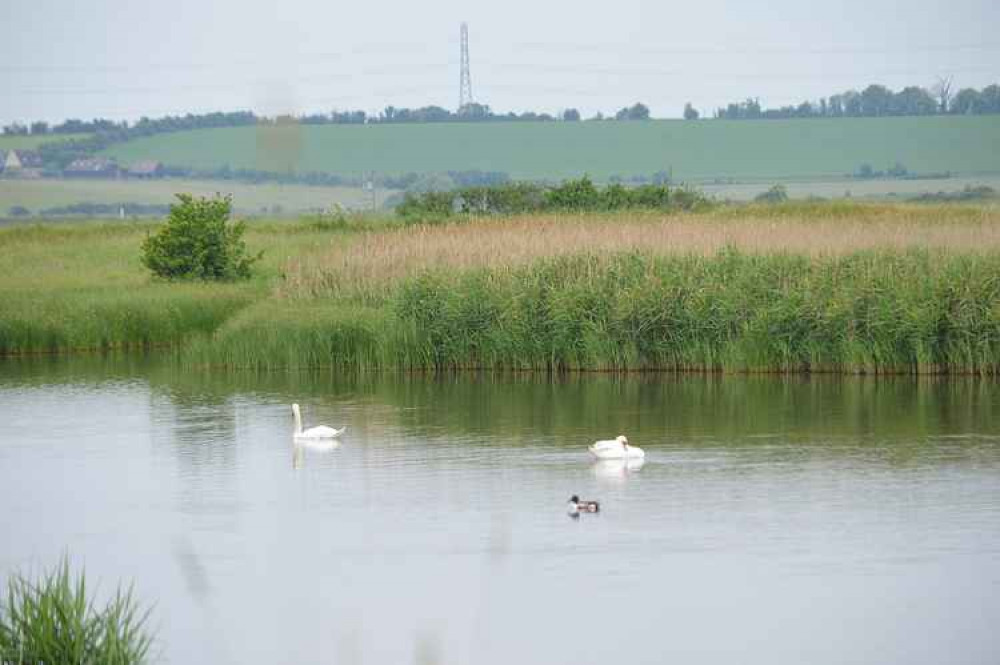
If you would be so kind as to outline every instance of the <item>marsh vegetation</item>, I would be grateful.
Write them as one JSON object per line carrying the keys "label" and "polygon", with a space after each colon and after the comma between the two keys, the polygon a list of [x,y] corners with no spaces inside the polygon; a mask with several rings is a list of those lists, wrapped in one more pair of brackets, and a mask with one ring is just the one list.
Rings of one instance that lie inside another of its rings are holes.
{"label": "marsh vegetation", "polygon": [[338,366],[373,369],[421,368],[561,369],[894,372],[997,372],[1000,337],[1000,211],[989,205],[893,205],[840,202],[716,207],[704,212],[569,213],[494,217],[458,216],[442,225],[405,224],[396,219],[355,218],[248,224],[245,237],[250,253],[266,250],[255,277],[242,284],[170,284],[149,278],[140,266],[137,246],[153,226],[136,223],[14,228],[0,232],[3,258],[0,262],[0,349],[7,353],[172,345],[186,364],[260,368]]}

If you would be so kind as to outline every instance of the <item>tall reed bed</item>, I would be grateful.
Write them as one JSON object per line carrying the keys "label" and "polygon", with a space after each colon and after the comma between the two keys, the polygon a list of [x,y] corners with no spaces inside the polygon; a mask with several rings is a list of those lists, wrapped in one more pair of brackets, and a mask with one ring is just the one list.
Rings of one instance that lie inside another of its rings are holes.
{"label": "tall reed bed", "polygon": [[649,369],[757,371],[924,372],[950,371],[995,373],[1000,366],[1000,255],[958,256],[923,251],[858,253],[840,257],[812,258],[790,255],[752,255],[726,250],[714,256],[656,257],[642,253],[561,257],[509,272],[482,270],[459,275],[432,272],[404,284],[395,308],[400,323],[412,325],[422,364],[438,368],[470,366],[511,368],[644,370]]}
{"label": "tall reed bed", "polygon": [[821,257],[786,254],[754,254],[726,249],[712,255],[660,255],[638,251],[558,256],[515,266],[495,266],[457,270],[447,267],[429,268],[391,284],[381,307],[364,307],[329,298],[286,301],[285,309],[248,310],[199,347],[198,361],[252,367],[335,365],[354,368],[599,370],[804,371],[895,373],[967,372],[993,374],[1000,370],[1000,253],[962,254],[922,250],[882,250]]}
{"label": "tall reed bed", "polygon": [[641,251],[664,256],[695,254],[708,257],[729,246],[750,253],[788,252],[811,256],[842,255],[862,250],[926,248],[968,253],[1000,250],[1000,209],[966,206],[877,205],[851,202],[794,203],[780,205],[721,207],[700,215],[634,212],[611,215],[585,214],[534,215],[503,218],[482,218],[444,226],[425,226],[361,234],[357,240],[288,260],[279,292],[283,297],[349,296],[380,303],[394,284],[431,267],[459,271],[479,268],[510,269],[555,256]]}

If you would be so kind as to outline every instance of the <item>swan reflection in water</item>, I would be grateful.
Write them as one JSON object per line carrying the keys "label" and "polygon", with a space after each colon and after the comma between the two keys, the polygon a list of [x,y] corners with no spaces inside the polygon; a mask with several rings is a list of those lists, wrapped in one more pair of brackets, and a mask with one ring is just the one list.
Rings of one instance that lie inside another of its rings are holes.
{"label": "swan reflection in water", "polygon": [[313,440],[293,439],[293,443],[292,447],[293,451],[292,464],[293,469],[301,468],[307,451],[311,453],[324,454],[334,450],[340,446],[340,442],[335,439],[321,439]]}
{"label": "swan reflection in water", "polygon": [[592,465],[592,471],[597,479],[620,480],[627,478],[630,474],[638,472],[645,464],[645,458],[634,458],[630,459],[613,459],[599,460]]}

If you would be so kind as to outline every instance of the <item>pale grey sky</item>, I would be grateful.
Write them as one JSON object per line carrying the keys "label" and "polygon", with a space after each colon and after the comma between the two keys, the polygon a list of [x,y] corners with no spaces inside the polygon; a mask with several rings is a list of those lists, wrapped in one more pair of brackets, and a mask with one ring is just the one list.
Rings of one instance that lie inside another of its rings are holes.
{"label": "pale grey sky", "polygon": [[657,117],[678,117],[687,100],[703,111],[754,95],[766,106],[795,103],[879,81],[895,89],[912,84],[930,86],[938,76],[953,76],[956,87],[981,87],[1000,80],[1000,3],[988,0],[848,0],[820,3],[797,0],[771,0],[767,4],[719,0],[679,3],[633,0],[593,2],[558,0],[504,0],[487,3],[451,0],[344,2],[340,0],[177,0],[162,2],[107,0],[0,0],[0,122],[102,117],[125,119],[188,112],[248,109],[266,113],[361,109],[374,112],[386,106],[457,105],[459,72],[459,23],[469,23],[472,82],[475,99],[500,111],[580,109],[586,116],[643,100]]}

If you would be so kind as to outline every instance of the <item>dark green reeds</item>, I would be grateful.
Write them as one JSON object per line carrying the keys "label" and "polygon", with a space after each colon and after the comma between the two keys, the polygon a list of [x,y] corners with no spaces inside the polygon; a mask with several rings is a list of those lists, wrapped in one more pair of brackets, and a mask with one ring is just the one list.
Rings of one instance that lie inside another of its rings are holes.
{"label": "dark green reeds", "polygon": [[246,291],[233,286],[163,285],[132,288],[82,289],[59,292],[39,292],[31,290],[6,294],[0,303],[0,355],[13,354],[142,348],[175,344],[192,334],[213,330],[253,299]]}
{"label": "dark green reeds", "polygon": [[111,665],[130,665],[145,662],[151,648],[153,639],[148,629],[149,610],[140,607],[131,587],[123,589],[119,587],[103,608],[97,608],[82,572],[74,578],[70,572],[68,560],[64,559],[55,569],[34,580],[16,573],[8,579],[6,596],[0,609],[0,663],[7,665],[33,665],[63,663],[99,663]]}
{"label": "dark green reeds", "polygon": [[183,349],[182,356],[187,364],[260,369],[335,367],[356,369],[392,366],[393,360],[387,355],[391,348],[386,342],[393,325],[388,312],[334,300],[270,300],[258,304],[240,313],[213,334],[194,339]]}
{"label": "dark green reeds", "polygon": [[659,370],[890,373],[996,373],[1000,367],[1000,255],[935,252],[919,250],[862,252],[836,257],[744,253],[726,250],[712,256],[653,256],[639,252],[549,258],[515,269],[431,270],[400,282],[385,309],[360,309],[329,299],[289,301],[246,311],[210,339],[203,340],[192,358],[203,363],[257,368],[327,366],[418,369]]}

